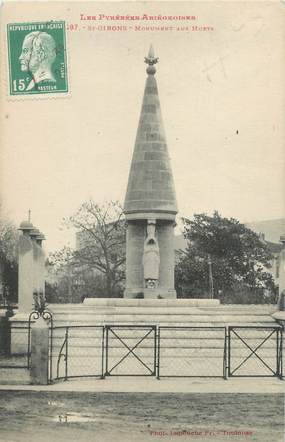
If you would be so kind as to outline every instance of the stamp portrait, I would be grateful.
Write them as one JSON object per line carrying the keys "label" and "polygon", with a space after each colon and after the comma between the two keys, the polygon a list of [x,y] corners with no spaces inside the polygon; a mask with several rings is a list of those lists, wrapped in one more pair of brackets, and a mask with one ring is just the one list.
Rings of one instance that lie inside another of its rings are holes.
{"label": "stamp portrait", "polygon": [[66,48],[65,21],[49,21],[47,22],[17,23],[7,25],[8,56],[9,72],[9,91],[10,95],[23,95],[44,94],[67,93],[68,89],[67,54]]}

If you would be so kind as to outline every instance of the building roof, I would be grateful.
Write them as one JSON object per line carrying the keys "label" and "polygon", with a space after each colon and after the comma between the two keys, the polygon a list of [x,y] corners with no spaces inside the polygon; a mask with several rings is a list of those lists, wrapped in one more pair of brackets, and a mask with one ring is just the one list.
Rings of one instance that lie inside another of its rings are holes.
{"label": "building roof", "polygon": [[151,46],[148,56],[144,61],[148,64],[147,71],[147,76],[141,112],[130,171],[124,206],[124,211],[125,215],[137,213],[144,214],[161,212],[159,213],[177,214],[177,205],[174,184],[164,129],[161,112],[156,79],[154,75],[156,71],[155,65],[159,59],[154,56],[153,48]]}
{"label": "building roof", "polygon": [[274,243],[269,241],[265,241],[271,253],[280,253],[283,247],[282,244]]}

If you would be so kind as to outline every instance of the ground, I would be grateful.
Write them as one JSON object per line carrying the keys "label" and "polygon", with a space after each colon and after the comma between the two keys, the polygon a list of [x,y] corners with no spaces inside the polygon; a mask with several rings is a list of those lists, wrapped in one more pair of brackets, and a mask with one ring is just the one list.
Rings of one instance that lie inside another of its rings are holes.
{"label": "ground", "polygon": [[145,393],[57,391],[32,391],[2,390],[0,405],[0,440],[4,442],[64,442],[68,441],[93,442],[116,442],[167,441],[244,442],[284,442],[284,394],[242,393],[238,394],[226,393]]}

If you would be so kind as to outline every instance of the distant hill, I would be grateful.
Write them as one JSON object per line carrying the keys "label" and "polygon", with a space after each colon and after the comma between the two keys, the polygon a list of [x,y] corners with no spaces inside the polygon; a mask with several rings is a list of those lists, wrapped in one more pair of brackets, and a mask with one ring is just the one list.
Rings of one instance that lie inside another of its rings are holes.
{"label": "distant hill", "polygon": [[265,236],[265,240],[271,242],[275,243],[279,243],[280,237],[280,235],[285,234],[285,218],[280,218],[282,219],[267,220],[248,223],[245,225],[257,233],[263,233]]}
{"label": "distant hill", "polygon": [[[257,233],[263,233],[265,236],[265,240],[270,243],[275,243],[271,245],[272,252],[280,252],[281,245],[279,246],[280,235],[285,234],[285,218],[280,218],[282,219],[269,220],[246,223],[245,225]],[[178,235],[175,235],[174,240],[174,247],[176,251],[180,249],[184,250],[187,243],[182,234]],[[279,245],[276,248],[275,244]]]}

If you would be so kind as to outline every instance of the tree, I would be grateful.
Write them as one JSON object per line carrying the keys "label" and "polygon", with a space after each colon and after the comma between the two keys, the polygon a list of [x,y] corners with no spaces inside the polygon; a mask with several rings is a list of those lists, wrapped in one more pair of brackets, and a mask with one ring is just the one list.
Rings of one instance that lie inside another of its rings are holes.
{"label": "tree", "polygon": [[267,271],[271,266],[272,256],[266,243],[260,239],[258,235],[234,218],[223,218],[216,210],[212,217],[205,214],[195,214],[193,221],[183,217],[184,237],[189,241],[185,252],[179,251],[176,267],[176,275],[177,291],[182,295],[189,294],[209,297],[209,260],[210,258],[214,284],[214,292],[216,297],[234,290],[240,291],[242,287],[248,293],[259,293],[259,297],[267,290],[274,294],[276,288],[271,274]]}
{"label": "tree", "polygon": [[125,238],[126,228],[121,206],[118,202],[107,202],[102,205],[97,204],[92,200],[83,203],[75,214],[64,220],[66,225],[76,229],[76,234],[77,244],[74,250],[66,248],[51,255],[49,259],[51,263],[57,266],[65,266],[66,270],[71,271],[85,281],[86,285],[90,284],[90,280],[97,281],[102,287],[102,281],[97,275],[103,275],[104,281],[105,296],[112,296],[120,294],[121,290],[121,284],[125,277]]}
{"label": "tree", "polygon": [[18,231],[15,225],[6,217],[2,215],[0,219],[0,282],[2,282],[2,288],[4,299],[15,302],[17,301],[18,277],[18,258],[17,254],[18,236]]}

